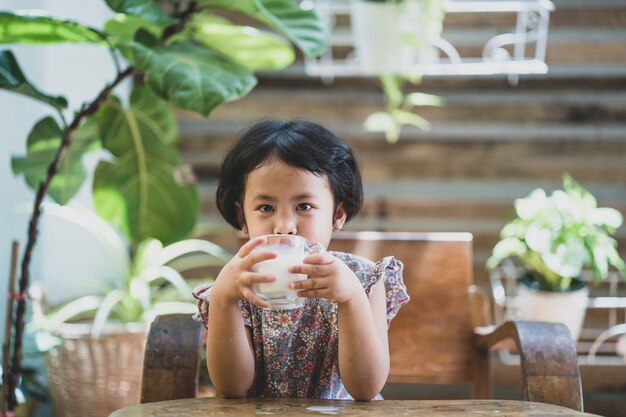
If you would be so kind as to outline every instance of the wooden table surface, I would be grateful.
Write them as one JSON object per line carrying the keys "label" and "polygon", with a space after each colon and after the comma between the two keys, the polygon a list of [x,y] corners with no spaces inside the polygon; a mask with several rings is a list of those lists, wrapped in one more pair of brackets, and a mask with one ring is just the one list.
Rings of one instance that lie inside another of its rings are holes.
{"label": "wooden table surface", "polygon": [[335,415],[349,417],[374,416],[395,417],[416,415],[423,416],[455,417],[466,416],[478,417],[483,416],[500,416],[504,417],[537,416],[547,417],[556,416],[593,416],[593,415],[550,404],[505,400],[431,400],[427,401],[405,400],[387,400],[367,402],[309,399],[276,398],[246,399],[193,398],[187,399],[149,403],[131,406],[114,412],[109,417],[200,417],[217,416],[232,417],[255,416],[274,416],[278,417]]}

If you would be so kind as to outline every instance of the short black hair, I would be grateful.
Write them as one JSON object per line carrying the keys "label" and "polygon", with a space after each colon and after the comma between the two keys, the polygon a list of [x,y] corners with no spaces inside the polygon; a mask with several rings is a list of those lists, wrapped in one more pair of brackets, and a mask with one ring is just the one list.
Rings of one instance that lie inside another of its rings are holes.
{"label": "short black hair", "polygon": [[319,124],[305,119],[295,119],[287,121],[272,119],[261,119],[250,126],[236,141],[226,154],[222,163],[216,195],[216,201],[219,212],[229,224],[240,230],[244,222],[242,211],[245,186],[248,174],[268,161],[275,158],[292,167],[310,172],[320,176],[326,175],[334,198],[335,210],[341,203],[349,220],[357,214],[361,207],[363,199],[362,179],[357,161],[350,147],[334,134]]}

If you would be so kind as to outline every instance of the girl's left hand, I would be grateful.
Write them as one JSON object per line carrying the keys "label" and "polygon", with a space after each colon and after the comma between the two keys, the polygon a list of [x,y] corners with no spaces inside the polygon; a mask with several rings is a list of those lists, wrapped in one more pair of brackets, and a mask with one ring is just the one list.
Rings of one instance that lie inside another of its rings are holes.
{"label": "girl's left hand", "polygon": [[289,287],[298,291],[298,296],[304,297],[323,298],[335,303],[341,304],[351,300],[361,292],[364,294],[363,289],[357,277],[347,265],[339,259],[327,253],[311,255],[305,258],[302,265],[293,266],[289,268],[289,272],[308,275],[308,279],[292,282]]}

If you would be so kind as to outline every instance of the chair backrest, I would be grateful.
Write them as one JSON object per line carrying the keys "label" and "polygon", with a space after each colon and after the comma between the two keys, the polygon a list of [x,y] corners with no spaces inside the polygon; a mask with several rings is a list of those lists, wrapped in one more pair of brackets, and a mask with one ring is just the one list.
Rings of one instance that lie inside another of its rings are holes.
{"label": "chair backrest", "polygon": [[390,254],[404,263],[404,281],[411,299],[400,311],[391,323],[389,330],[390,358],[391,362],[388,382],[421,383],[474,383],[472,363],[473,348],[472,339],[472,314],[468,289],[472,282],[472,235],[468,233],[416,233],[394,232],[338,232],[334,236],[329,249],[348,252],[376,261]]}

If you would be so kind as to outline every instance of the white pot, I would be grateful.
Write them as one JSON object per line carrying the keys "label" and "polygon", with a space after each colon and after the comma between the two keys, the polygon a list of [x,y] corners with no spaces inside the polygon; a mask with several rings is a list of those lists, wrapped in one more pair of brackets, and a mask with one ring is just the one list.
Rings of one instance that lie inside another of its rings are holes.
{"label": "white pot", "polygon": [[572,291],[560,292],[540,291],[532,289],[523,283],[518,286],[518,295],[516,299],[517,314],[515,318],[523,320],[531,320],[564,323],[568,328],[574,340],[578,339],[584,321],[588,300],[589,290],[586,285],[579,289]]}
{"label": "white pot", "polygon": [[413,10],[407,10],[407,3],[384,3],[353,0],[351,4],[351,25],[356,57],[361,73],[368,75],[376,75],[381,73],[398,74],[409,74],[412,66],[419,62],[430,63],[437,60],[437,51],[434,47],[423,48],[419,53],[404,40],[409,33],[419,33],[419,20],[416,16],[417,12]]}

